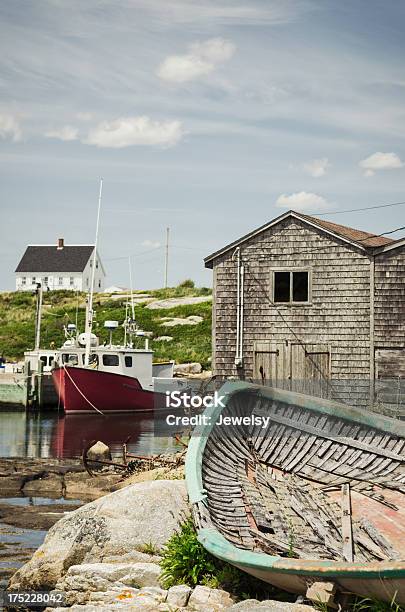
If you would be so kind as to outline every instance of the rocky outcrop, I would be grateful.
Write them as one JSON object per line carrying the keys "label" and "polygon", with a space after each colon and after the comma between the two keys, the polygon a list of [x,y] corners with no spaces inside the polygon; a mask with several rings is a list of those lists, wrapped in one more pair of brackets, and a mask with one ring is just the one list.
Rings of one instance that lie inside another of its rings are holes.
{"label": "rocky outcrop", "polygon": [[203,321],[203,317],[196,315],[191,315],[185,318],[179,317],[166,317],[161,319],[162,322],[161,325],[167,327],[183,326],[188,325],[193,325],[191,326],[197,325]]}
{"label": "rocky outcrop", "polygon": [[180,364],[176,364],[174,367],[174,373],[177,375],[200,374],[202,370],[202,367],[200,363],[195,362],[191,362],[191,363]]}
{"label": "rocky outcrop", "polygon": [[146,307],[148,309],[166,309],[173,308],[179,306],[190,305],[202,303],[212,301],[212,295],[207,296],[184,297],[174,298],[169,298],[162,300],[155,300],[150,302]]}
{"label": "rocky outcrop", "polygon": [[57,583],[68,571],[70,567],[85,564],[99,563],[109,558],[130,555],[135,551],[141,551],[146,545],[158,552],[189,514],[185,484],[180,480],[165,481],[164,480],[134,484],[92,502],[67,515],[51,528],[42,546],[36,551],[31,560],[16,572],[10,582],[10,588],[15,589],[48,590],[54,588]]}

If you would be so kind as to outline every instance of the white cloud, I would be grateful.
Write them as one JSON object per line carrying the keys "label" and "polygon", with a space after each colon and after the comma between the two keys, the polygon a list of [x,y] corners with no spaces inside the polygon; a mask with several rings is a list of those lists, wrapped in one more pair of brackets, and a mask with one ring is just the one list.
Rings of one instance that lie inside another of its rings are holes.
{"label": "white cloud", "polygon": [[369,177],[373,175],[377,170],[393,169],[402,168],[405,164],[401,160],[398,155],[392,152],[388,153],[376,152],[360,162],[359,164],[364,170],[365,168],[364,176]]}
{"label": "white cloud", "polygon": [[328,158],[324,157],[326,158],[315,159],[311,161],[304,164],[304,170],[313,177],[317,178],[321,177],[325,175],[327,170],[331,165]]}
{"label": "white cloud", "polygon": [[184,134],[181,122],[177,120],[159,122],[151,120],[148,116],[138,116],[121,118],[111,121],[104,121],[98,124],[94,129],[90,130],[88,136],[82,142],[100,147],[121,148],[136,145],[147,145],[151,146],[156,145],[166,147],[172,146],[178,143]]}
{"label": "white cloud", "polygon": [[284,194],[279,196],[276,202],[277,207],[291,209],[304,212],[310,210],[323,210],[329,208],[330,205],[326,199],[319,195],[302,191],[290,195]]}
{"label": "white cloud", "polygon": [[150,248],[159,248],[161,245],[161,243],[157,241],[154,241],[147,239],[142,242],[142,246]]}
{"label": "white cloud", "polygon": [[0,137],[4,139],[7,138],[11,138],[15,142],[21,141],[22,134],[19,122],[16,117],[10,114],[0,114]]}
{"label": "white cloud", "polygon": [[59,129],[53,130],[46,133],[46,137],[58,139],[64,141],[73,141],[78,139],[78,135],[79,131],[78,129],[72,126],[67,125]]}
{"label": "white cloud", "polygon": [[191,45],[189,53],[181,55],[172,55],[166,58],[160,65],[157,71],[158,76],[164,80],[176,83],[181,83],[201,77],[213,72],[218,65],[229,60],[233,55],[235,51],[235,46],[231,41],[220,38],[214,38],[202,42],[198,42]]}

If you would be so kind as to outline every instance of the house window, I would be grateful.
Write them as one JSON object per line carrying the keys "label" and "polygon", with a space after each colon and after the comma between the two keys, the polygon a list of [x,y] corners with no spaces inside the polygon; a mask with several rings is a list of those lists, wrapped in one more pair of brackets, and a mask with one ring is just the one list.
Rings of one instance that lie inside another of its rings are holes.
{"label": "house window", "polygon": [[69,280],[70,287],[71,286],[75,285],[74,284],[74,277],[70,277]]}
{"label": "house window", "polygon": [[58,283],[59,285],[63,285],[63,277],[58,277]]}
{"label": "house window", "polygon": [[35,284],[36,282],[36,278],[34,275],[32,278],[32,284]]}
{"label": "house window", "polygon": [[297,270],[299,271],[275,271],[273,278],[273,299],[275,303],[309,303],[309,271]]}
{"label": "house window", "polygon": [[22,285],[26,285],[26,277],[22,277],[21,281]]}
{"label": "house window", "polygon": [[96,269],[98,269],[99,265],[98,260],[96,262]]}
{"label": "house window", "polygon": [[45,277],[44,278],[44,285],[47,286],[48,286],[48,282],[49,280],[47,276]]}
{"label": "house window", "polygon": [[99,280],[98,283],[98,287],[101,288],[101,280]]}

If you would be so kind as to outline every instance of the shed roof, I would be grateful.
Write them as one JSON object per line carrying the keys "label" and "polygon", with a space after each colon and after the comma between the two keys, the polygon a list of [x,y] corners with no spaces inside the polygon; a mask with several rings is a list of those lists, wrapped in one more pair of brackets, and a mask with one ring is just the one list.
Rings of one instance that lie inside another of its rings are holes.
{"label": "shed roof", "polygon": [[90,258],[94,249],[94,245],[77,245],[63,246],[63,248],[59,248],[55,245],[29,245],[17,267],[15,272],[82,272]]}
{"label": "shed roof", "polygon": [[269,222],[252,231],[208,256],[204,260],[206,267],[212,268],[214,259],[231,249],[235,248],[252,237],[263,232],[272,226],[277,224],[289,217],[294,217],[329,234],[341,239],[365,250],[381,247],[395,243],[396,241],[389,238],[338,224],[300,213],[291,210]]}

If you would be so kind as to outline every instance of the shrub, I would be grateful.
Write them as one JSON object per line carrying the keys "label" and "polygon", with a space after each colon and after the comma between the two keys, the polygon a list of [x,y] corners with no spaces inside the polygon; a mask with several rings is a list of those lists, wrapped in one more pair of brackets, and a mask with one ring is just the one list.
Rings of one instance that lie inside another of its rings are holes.
{"label": "shrub", "polygon": [[179,283],[178,287],[183,288],[195,288],[195,284],[193,280],[191,279],[187,279]]}

